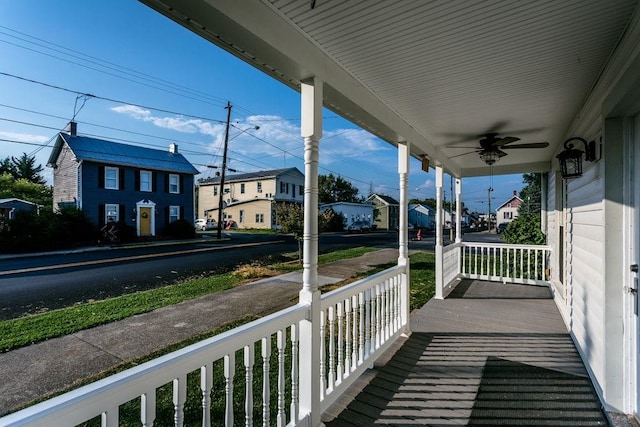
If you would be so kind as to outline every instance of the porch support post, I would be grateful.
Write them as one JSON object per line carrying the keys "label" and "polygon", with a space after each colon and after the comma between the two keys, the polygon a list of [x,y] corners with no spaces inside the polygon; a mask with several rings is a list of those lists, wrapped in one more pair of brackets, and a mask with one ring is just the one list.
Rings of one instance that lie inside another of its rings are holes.
{"label": "porch support post", "polygon": [[462,235],[461,226],[462,222],[461,220],[463,209],[462,211],[461,192],[461,180],[457,177],[455,181],[456,203],[456,233],[455,242],[458,243],[462,242]]}
{"label": "porch support post", "polygon": [[548,208],[547,202],[548,200],[548,176],[546,172],[541,175],[541,220],[541,229],[545,236],[548,234],[547,218]]}
{"label": "porch support post", "polygon": [[318,288],[318,170],[319,154],[319,141],[322,135],[322,82],[316,78],[301,84],[301,135],[304,140],[305,181],[304,196],[303,266],[303,287],[299,294],[299,304],[310,305],[310,317],[300,322],[299,360],[301,369],[299,371],[299,399],[300,417],[309,417],[307,425],[314,426],[321,426],[320,377],[320,292]]}
{"label": "porch support post", "polygon": [[401,292],[401,317],[404,333],[408,332],[409,320],[409,278],[408,233],[408,177],[410,166],[410,142],[403,141],[398,144],[398,165],[400,196],[399,219],[399,250],[398,265],[405,268],[402,275]]}
{"label": "porch support post", "polygon": [[435,264],[436,276],[435,299],[444,299],[443,292],[444,287],[443,278],[443,235],[442,231],[443,221],[443,203],[442,199],[443,195],[443,170],[441,166],[435,166],[436,188],[436,225],[435,248]]}

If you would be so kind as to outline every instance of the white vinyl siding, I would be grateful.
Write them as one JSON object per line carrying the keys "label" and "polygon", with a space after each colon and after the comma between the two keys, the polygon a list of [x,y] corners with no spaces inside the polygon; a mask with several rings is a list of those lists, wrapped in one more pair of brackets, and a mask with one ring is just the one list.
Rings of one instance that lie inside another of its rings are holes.
{"label": "white vinyl siding", "polygon": [[104,185],[105,189],[109,189],[118,190],[119,188],[119,169],[116,167],[108,167],[108,166],[104,168]]}

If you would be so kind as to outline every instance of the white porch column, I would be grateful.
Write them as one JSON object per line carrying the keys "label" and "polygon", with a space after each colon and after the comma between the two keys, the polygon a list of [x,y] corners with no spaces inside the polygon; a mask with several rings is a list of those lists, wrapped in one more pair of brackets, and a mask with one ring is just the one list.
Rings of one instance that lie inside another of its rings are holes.
{"label": "white porch column", "polygon": [[458,243],[462,242],[462,235],[461,226],[462,222],[461,219],[463,211],[462,209],[461,194],[461,180],[457,177],[455,181],[456,205],[456,233],[455,242]]}
{"label": "white porch column", "polygon": [[309,304],[311,312],[310,318],[300,322],[299,361],[300,359],[299,405],[301,417],[309,416],[308,425],[313,426],[321,425],[320,400],[320,293],[318,286],[318,182],[319,141],[322,135],[322,82],[315,77],[312,81],[304,82],[301,86],[301,135],[304,140],[305,152],[304,150],[305,168],[303,251],[303,287],[299,295],[299,304]]}
{"label": "white porch column", "polygon": [[547,206],[548,200],[548,174],[544,172],[541,176],[541,229],[544,234],[548,235],[547,223],[548,205]]}
{"label": "white porch column", "polygon": [[443,237],[442,233],[443,219],[443,205],[442,201],[443,191],[443,170],[441,166],[435,166],[436,176],[436,225],[435,248],[435,256],[436,280],[435,299],[443,299],[443,290],[444,286],[443,279]]}
{"label": "white porch column", "polygon": [[408,177],[410,166],[410,143],[406,141],[398,143],[398,165],[400,196],[399,219],[399,250],[398,265],[404,267],[404,272],[402,276],[401,293],[401,316],[404,333],[408,332],[409,320],[409,300],[410,296],[409,287],[409,271],[408,238]]}

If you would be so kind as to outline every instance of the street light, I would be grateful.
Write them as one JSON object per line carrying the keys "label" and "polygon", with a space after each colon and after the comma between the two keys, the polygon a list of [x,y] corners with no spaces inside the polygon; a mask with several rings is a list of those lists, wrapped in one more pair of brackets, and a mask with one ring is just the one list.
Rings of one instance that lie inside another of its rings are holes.
{"label": "street light", "polygon": [[[222,235],[223,203],[224,188],[227,165],[227,154],[229,141],[239,136],[239,135],[252,129],[258,130],[259,126],[255,126],[242,130],[236,135],[233,138],[229,139],[229,129],[231,125],[230,122],[231,110],[232,106],[229,102],[226,107],[228,111],[223,153],[223,162],[221,168],[222,169],[221,174],[219,198],[218,211],[217,239],[221,239]],[[228,169],[234,171],[236,170]]]}

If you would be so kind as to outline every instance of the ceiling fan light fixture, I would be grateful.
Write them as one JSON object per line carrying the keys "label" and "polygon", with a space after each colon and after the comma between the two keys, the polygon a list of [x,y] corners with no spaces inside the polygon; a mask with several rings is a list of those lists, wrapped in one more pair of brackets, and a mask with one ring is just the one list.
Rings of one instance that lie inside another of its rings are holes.
{"label": "ceiling fan light fixture", "polygon": [[486,150],[482,150],[484,151],[480,152],[480,157],[486,164],[490,166],[494,164],[500,157],[500,153],[498,151]]}

